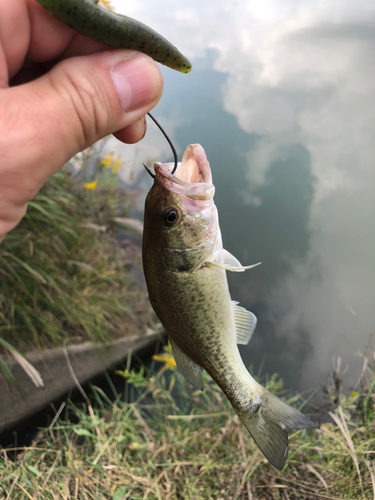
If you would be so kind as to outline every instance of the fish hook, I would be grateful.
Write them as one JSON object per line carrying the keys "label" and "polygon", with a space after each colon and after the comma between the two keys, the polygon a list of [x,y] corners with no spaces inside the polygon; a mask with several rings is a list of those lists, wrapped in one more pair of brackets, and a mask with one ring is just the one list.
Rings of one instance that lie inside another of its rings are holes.
{"label": "fish hook", "polygon": [[[176,171],[178,164],[178,160],[177,153],[171,141],[168,136],[164,130],[155,118],[149,113],[147,113],[148,115],[154,122],[160,130],[166,139],[170,146],[172,150],[174,158],[174,166],[171,172],[173,176]],[[148,167],[144,164],[143,165],[151,177],[155,178],[155,176]]]}

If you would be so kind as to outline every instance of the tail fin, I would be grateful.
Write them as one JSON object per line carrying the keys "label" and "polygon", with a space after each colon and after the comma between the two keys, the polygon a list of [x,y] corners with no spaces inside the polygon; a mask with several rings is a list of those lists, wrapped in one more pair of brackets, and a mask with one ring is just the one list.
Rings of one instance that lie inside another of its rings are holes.
{"label": "tail fin", "polygon": [[288,431],[292,429],[300,429],[309,428],[313,426],[312,422],[300,412],[284,403],[280,399],[264,389],[265,394],[257,413],[239,414],[240,419],[247,429],[260,449],[267,459],[276,469],[281,470],[285,462],[288,455]]}

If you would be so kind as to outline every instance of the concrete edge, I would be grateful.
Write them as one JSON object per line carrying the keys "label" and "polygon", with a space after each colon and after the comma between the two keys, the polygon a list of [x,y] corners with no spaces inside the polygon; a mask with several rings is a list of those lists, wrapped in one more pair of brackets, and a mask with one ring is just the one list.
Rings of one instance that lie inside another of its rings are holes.
{"label": "concrete edge", "polygon": [[[24,356],[41,374],[44,384],[44,388],[37,388],[22,368],[13,358],[7,362],[20,389],[14,386],[10,388],[4,378],[0,376],[0,433],[26,419],[53,401],[63,397],[67,392],[75,387],[74,383],[67,366],[63,348],[54,348],[43,351],[31,351]],[[141,336],[133,336],[119,339],[110,343],[102,344],[95,344],[87,341],[80,344],[68,344],[67,349],[72,367],[76,376],[82,385],[128,356],[132,352],[136,352],[150,345],[157,340],[159,334],[151,332]]]}

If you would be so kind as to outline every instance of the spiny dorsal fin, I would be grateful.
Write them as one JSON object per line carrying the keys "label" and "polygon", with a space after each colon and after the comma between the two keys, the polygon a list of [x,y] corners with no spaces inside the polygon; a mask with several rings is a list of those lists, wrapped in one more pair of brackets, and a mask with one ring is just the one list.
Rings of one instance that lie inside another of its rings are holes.
{"label": "spiny dorsal fin", "polygon": [[255,315],[251,312],[247,310],[243,307],[238,305],[239,303],[235,301],[232,301],[232,305],[234,317],[236,332],[236,338],[237,344],[246,345],[248,344],[254,332],[257,323],[257,319]]}
{"label": "spiny dorsal fin", "polygon": [[172,352],[178,369],[189,383],[196,389],[203,390],[203,381],[201,372],[201,368],[188,357],[184,353],[173,341],[169,336],[170,344],[171,342]]}

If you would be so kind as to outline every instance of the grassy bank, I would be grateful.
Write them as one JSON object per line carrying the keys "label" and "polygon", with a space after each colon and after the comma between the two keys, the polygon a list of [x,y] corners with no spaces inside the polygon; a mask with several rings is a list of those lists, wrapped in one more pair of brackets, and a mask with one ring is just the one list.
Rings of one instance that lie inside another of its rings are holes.
{"label": "grassy bank", "polygon": [[99,143],[74,160],[79,172],[70,165],[51,178],[33,201],[29,203],[27,214],[16,229],[7,236],[0,246],[0,354],[5,355],[8,344],[23,352],[33,347],[40,348],[60,344],[67,337],[79,337],[95,341],[102,341],[144,331],[151,318],[151,311],[144,288],[138,284],[128,269],[140,261],[139,250],[123,242],[129,237],[116,220],[127,217],[133,200],[120,183],[117,175],[122,162],[112,154],[103,152],[103,143]]}
{"label": "grassy bank", "polygon": [[[30,447],[0,450],[0,484],[6,499],[111,499],[116,500],[167,499],[222,500],[315,499],[373,499],[375,495],[374,462],[375,422],[373,413],[375,376],[368,363],[357,391],[347,397],[337,392],[334,386],[329,389],[332,420],[311,431],[299,431],[291,434],[289,457],[283,471],[279,472],[267,463],[215,384],[206,375],[204,379],[205,391],[190,393],[182,376],[174,371],[170,377],[165,377],[167,366],[174,367],[166,357],[166,365],[155,375],[125,371],[124,398],[113,389],[114,404],[98,387],[92,387],[91,402],[93,408],[68,404],[50,428],[41,430]],[[273,376],[266,384],[271,391],[280,394],[283,385]],[[289,403],[301,408],[302,399],[289,397]],[[134,403],[124,403],[129,391],[133,391]]]}
{"label": "grassy bank", "polygon": [[[124,389],[120,395],[110,380],[111,398],[96,386],[91,387],[90,403],[75,405],[70,402],[56,410],[56,417],[47,429],[41,429],[30,446],[0,448],[0,496],[7,500],[39,499],[178,500],[220,500],[375,499],[375,479],[374,354],[367,353],[363,373],[357,388],[347,397],[342,392],[337,372],[325,395],[330,413],[318,429],[294,432],[290,435],[290,454],[283,471],[278,472],[265,460],[215,384],[204,374],[205,392],[190,392],[183,378],[176,371],[169,352],[159,358],[164,364],[157,373],[126,370],[117,376],[124,377]],[[69,167],[52,178],[32,203],[24,220],[5,240],[0,247],[0,344],[26,351],[30,348],[61,344],[64,338],[77,336],[97,342],[143,330],[152,319],[146,294],[129,272],[130,266],[137,263],[137,252],[131,257],[130,246],[119,242],[125,237],[116,221],[128,215],[131,198],[118,184],[116,176],[120,161],[96,147],[80,157],[81,170],[72,176]],[[285,399],[291,404],[308,412],[318,411],[308,399],[295,396]],[[275,376],[263,382],[270,391],[285,397],[281,381]]]}

